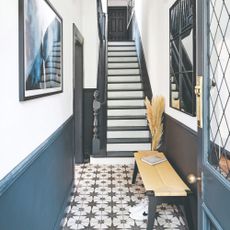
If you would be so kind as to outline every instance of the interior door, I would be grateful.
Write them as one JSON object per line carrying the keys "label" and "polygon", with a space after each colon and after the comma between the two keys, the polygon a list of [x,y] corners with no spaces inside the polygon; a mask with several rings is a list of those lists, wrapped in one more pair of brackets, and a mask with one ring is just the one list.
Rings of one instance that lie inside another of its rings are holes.
{"label": "interior door", "polygon": [[73,107],[74,119],[74,128],[75,150],[75,162],[78,163],[83,163],[84,159],[83,140],[83,39],[75,25],[74,24],[73,31],[74,29],[73,56],[73,60],[74,58],[73,65],[73,84],[74,88],[73,93],[73,99],[74,103]]}
{"label": "interior door", "polygon": [[230,10],[230,1],[218,0],[205,0],[203,1],[198,1],[198,14],[197,49],[198,53],[197,68],[197,74],[203,77],[197,77],[197,98],[198,134],[200,141],[200,155],[201,157],[199,162],[201,175],[201,192],[199,198],[199,229],[206,230],[211,230],[222,229],[226,230],[230,229],[230,137],[230,47],[230,20],[229,16]]}
{"label": "interior door", "polygon": [[115,41],[128,40],[127,35],[128,37],[127,28],[127,8],[125,7],[109,7],[108,10],[108,40],[113,41]]}

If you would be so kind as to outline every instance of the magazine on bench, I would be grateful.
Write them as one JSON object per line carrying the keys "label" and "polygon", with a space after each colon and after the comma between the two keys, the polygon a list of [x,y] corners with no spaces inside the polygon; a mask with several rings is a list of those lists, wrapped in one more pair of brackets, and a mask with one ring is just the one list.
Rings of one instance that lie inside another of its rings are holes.
{"label": "magazine on bench", "polygon": [[141,158],[142,161],[150,165],[153,165],[158,164],[167,160],[165,156],[149,156]]}

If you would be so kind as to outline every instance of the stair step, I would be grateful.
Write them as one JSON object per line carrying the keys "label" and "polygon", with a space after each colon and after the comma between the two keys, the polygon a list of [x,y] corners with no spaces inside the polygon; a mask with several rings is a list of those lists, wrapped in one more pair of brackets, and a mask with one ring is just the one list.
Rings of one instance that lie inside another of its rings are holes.
{"label": "stair step", "polygon": [[136,62],[132,62],[134,63],[108,63],[108,68],[114,68],[112,69],[117,68],[119,69],[120,67],[121,69],[124,68],[130,69],[131,68],[139,68],[139,64]]}
{"label": "stair step", "polygon": [[136,51],[136,47],[134,46],[108,46],[108,51]]}
{"label": "stair step", "polygon": [[143,91],[120,91],[112,92],[110,91],[106,94],[108,94],[108,99],[116,98],[120,99],[118,98],[128,98],[126,99],[133,98],[143,98],[144,96],[144,95]]}
{"label": "stair step", "polygon": [[107,137],[108,139],[113,138],[150,138],[150,132],[147,130],[138,130],[126,131],[123,130],[119,131],[107,131]]}
{"label": "stair step", "polygon": [[145,116],[146,112],[146,109],[108,109],[107,112],[107,114],[109,117],[114,116],[121,116],[119,117],[124,116]]}
{"label": "stair step", "polygon": [[109,52],[108,53],[108,57],[136,57],[137,55],[136,51],[121,51],[117,52],[115,51],[111,51]]}
{"label": "stair step", "polygon": [[107,151],[107,156],[110,157],[132,157],[134,156],[134,152],[136,151]]}
{"label": "stair step", "polygon": [[114,82],[118,83],[125,82],[141,82],[141,78],[140,75],[134,75],[130,76],[108,76],[108,83],[112,83]]}
{"label": "stair step", "polygon": [[150,150],[151,148],[151,143],[144,143],[140,142],[134,143],[129,142],[127,143],[108,143],[107,146],[107,151],[111,151],[115,152],[122,151],[133,151]]}
{"label": "stair step", "polygon": [[124,84],[118,83],[120,84],[108,84],[108,90],[122,90],[133,89],[131,90],[135,89],[138,90],[142,89],[142,83],[132,83],[126,84],[122,83]]}
{"label": "stair step", "polygon": [[147,122],[146,118],[140,119],[126,119],[122,118],[124,119],[115,119],[107,120],[107,126],[108,128],[115,127],[140,127],[147,126]]}
{"label": "stair step", "polygon": [[137,110],[142,109],[147,109],[143,106],[133,106],[127,105],[125,106],[108,106],[107,108],[112,110],[121,109],[139,109]]}
{"label": "stair step", "polygon": [[146,119],[146,116],[142,115],[130,116],[131,115],[125,116],[121,116],[117,115],[119,116],[107,116],[107,119],[110,120],[120,120],[118,119],[122,120],[127,119],[127,120],[136,119]]}
{"label": "stair step", "polygon": [[108,43],[109,47],[111,45],[115,46],[114,45],[124,46],[129,45],[135,45],[135,42],[133,41],[109,41]]}
{"label": "stair step", "polygon": [[116,62],[114,63],[119,62],[119,63],[126,62],[138,62],[138,58],[136,57],[108,57],[108,62],[111,63]]}
{"label": "stair step", "polygon": [[119,131],[124,130],[122,131],[126,130],[125,131],[135,130],[133,131],[140,130],[146,130],[150,131],[149,130],[148,126],[118,126],[114,127],[108,127],[107,130],[110,131]]}
{"label": "stair step", "polygon": [[151,138],[107,138],[107,143],[115,144],[116,142],[116,144],[119,143],[117,144],[122,143],[149,143],[151,142]]}
{"label": "stair step", "polygon": [[140,74],[140,69],[138,68],[139,69],[134,69],[130,68],[132,69],[108,69],[108,75],[127,75]]}
{"label": "stair step", "polygon": [[108,100],[107,103],[108,107],[117,106],[144,106],[144,100]]}

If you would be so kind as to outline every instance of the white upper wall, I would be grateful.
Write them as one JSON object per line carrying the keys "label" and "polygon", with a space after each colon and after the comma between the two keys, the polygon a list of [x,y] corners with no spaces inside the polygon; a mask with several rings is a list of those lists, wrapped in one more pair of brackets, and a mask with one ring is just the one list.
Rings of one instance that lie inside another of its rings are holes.
{"label": "white upper wall", "polygon": [[58,0],[52,0],[51,2],[62,17],[63,19],[63,71],[64,89],[63,93],[27,101],[23,102],[19,102],[19,83],[18,34],[18,1],[12,0],[0,1],[0,26],[1,30],[0,43],[1,83],[0,100],[1,109],[0,114],[0,138],[1,142],[0,155],[0,180],[43,142],[73,114],[72,110],[73,106],[72,95],[73,88],[72,84],[73,80],[72,71],[73,67],[72,50],[73,37],[72,25],[73,21],[81,31],[82,30],[81,19],[81,0],[68,1]]}
{"label": "white upper wall", "polygon": [[96,88],[97,86],[97,74],[98,66],[99,44],[98,30],[97,13],[97,9],[96,0],[82,0],[81,3],[81,9],[82,21],[81,25],[82,27],[81,31],[84,38],[84,88]]}
{"label": "white upper wall", "polygon": [[128,0],[108,0],[108,6],[127,6],[127,4]]}
{"label": "white upper wall", "polygon": [[135,9],[136,17],[139,28],[141,35],[144,52],[149,76],[153,93],[153,95],[163,95],[166,100],[166,113],[184,124],[194,130],[198,130],[197,129],[196,117],[193,117],[181,112],[174,109],[169,106],[169,9],[176,0],[136,0],[135,5]]}

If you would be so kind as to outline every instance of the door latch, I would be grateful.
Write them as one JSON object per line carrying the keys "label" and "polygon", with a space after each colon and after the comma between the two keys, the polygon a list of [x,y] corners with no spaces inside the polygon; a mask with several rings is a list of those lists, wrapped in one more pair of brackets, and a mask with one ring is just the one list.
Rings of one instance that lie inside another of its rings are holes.
{"label": "door latch", "polygon": [[196,79],[195,93],[196,97],[196,107],[197,123],[199,128],[202,128],[203,126],[203,102],[202,104],[203,100],[203,76],[197,76]]}

